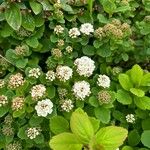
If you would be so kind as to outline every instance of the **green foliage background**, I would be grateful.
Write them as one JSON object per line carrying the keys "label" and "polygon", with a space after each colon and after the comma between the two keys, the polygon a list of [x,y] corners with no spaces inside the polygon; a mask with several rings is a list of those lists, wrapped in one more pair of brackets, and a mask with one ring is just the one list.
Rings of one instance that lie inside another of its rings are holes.
{"label": "green foliage background", "polygon": [[[100,122],[100,128],[110,125],[114,125],[126,128],[128,131],[128,136],[124,144],[120,149],[125,150],[146,150],[150,149],[150,66],[150,0],[60,0],[60,3],[54,0],[0,0],[0,78],[5,82],[5,86],[0,89],[0,95],[4,95],[8,97],[9,103],[5,106],[0,108],[0,149],[8,149],[8,145],[18,141],[21,143],[23,150],[33,149],[46,150],[50,149],[49,142],[53,136],[61,133],[70,131],[69,121],[72,113],[76,108],[80,107],[91,117],[97,118]],[[37,102],[32,100],[30,92],[32,86],[38,84],[42,84],[46,86],[46,92],[45,97],[50,98],[54,104],[53,113],[45,118],[37,116],[34,107]],[[49,82],[45,79],[45,75],[48,70],[56,70],[57,65],[66,65],[72,68],[75,72],[72,79],[68,82],[64,83],[57,80]],[[76,72],[73,64],[75,59],[86,55],[95,61],[96,68],[92,76],[88,78],[79,76]],[[98,101],[97,96],[98,91],[102,91],[104,89],[97,86],[96,82],[99,74],[105,74],[109,76],[111,80],[111,87],[105,90],[110,93],[111,99],[109,104],[103,104]],[[85,80],[89,82],[91,86],[91,95],[84,101],[80,101],[76,100],[71,90],[73,83],[80,80]],[[83,34],[76,38],[69,37],[69,30],[74,27],[80,28],[83,23],[91,23],[94,27],[95,32],[87,36]],[[60,108],[60,103],[61,99],[58,93],[58,88],[65,88],[68,92],[66,97],[73,101],[74,107],[72,111],[68,112],[62,112]],[[11,89],[8,85],[9,77],[19,72],[23,75],[25,81],[24,85],[15,89]],[[12,99],[17,96],[25,97],[25,104],[22,110],[13,111],[11,107]],[[40,127],[42,132],[38,137],[33,140],[28,139],[26,135],[26,129],[29,127]],[[8,129],[13,128],[13,134],[9,135],[3,135],[2,129],[9,126],[5,122],[7,116],[12,117],[12,122]],[[29,77],[28,74],[31,68],[39,68],[42,74],[39,79]],[[126,114],[135,114],[135,121],[133,124],[126,121]],[[64,29],[63,33],[58,35],[54,33],[54,29],[57,25],[61,25]],[[65,48],[70,45],[74,51],[68,53]],[[56,55],[52,52],[55,47],[60,50]],[[66,126],[57,126],[60,122]],[[60,40],[63,40],[64,44],[60,45]],[[96,148],[89,150],[97,150]]]}

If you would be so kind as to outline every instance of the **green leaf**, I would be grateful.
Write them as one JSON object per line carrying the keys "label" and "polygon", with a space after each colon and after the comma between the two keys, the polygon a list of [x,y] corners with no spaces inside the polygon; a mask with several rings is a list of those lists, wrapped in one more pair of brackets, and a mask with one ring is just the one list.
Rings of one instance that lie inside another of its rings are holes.
{"label": "green leaf", "polygon": [[142,129],[145,130],[150,130],[150,118],[148,118],[142,121]]}
{"label": "green leaf", "polygon": [[133,148],[129,146],[125,146],[121,149],[124,150],[133,150]]}
{"label": "green leaf", "polygon": [[138,65],[137,64],[133,66],[130,73],[132,82],[136,85],[139,86],[141,82],[143,76],[143,72],[142,68]]}
{"label": "green leaf", "polygon": [[73,10],[71,6],[64,3],[61,4],[63,10],[68,12],[72,12]]}
{"label": "green leaf", "polygon": [[93,8],[93,4],[94,0],[89,0],[87,1],[88,5],[88,8],[90,12],[90,14],[92,14]]}
{"label": "green leaf", "polygon": [[97,20],[98,19],[100,23],[104,23],[105,24],[109,22],[107,18],[103,15],[102,14],[98,14],[97,16]]}
{"label": "green leaf", "polygon": [[23,108],[17,111],[14,111],[13,113],[13,117],[16,118],[22,116],[25,112],[25,107],[23,107]]}
{"label": "green leaf", "polygon": [[105,57],[109,57],[111,54],[111,52],[109,48],[107,47],[102,47],[98,49],[97,50],[97,54],[100,56]]}
{"label": "green leaf", "polygon": [[95,53],[95,48],[93,46],[87,45],[84,47],[83,48],[83,53],[88,56],[93,56]]}
{"label": "green leaf", "polygon": [[93,117],[89,117],[90,121],[91,122],[93,126],[94,132],[98,132],[97,131],[99,128],[100,124],[100,120]]}
{"label": "green leaf", "polygon": [[134,146],[136,146],[140,141],[140,136],[137,130],[133,129],[135,130],[130,131],[128,137],[128,141],[129,145]]}
{"label": "green leaf", "polygon": [[124,90],[118,90],[117,93],[116,97],[117,95],[117,101],[125,105],[128,105],[132,103],[132,98],[129,93]]}
{"label": "green leaf", "polygon": [[93,105],[91,106],[98,107],[99,105],[99,103],[96,97],[95,96],[91,96],[89,99],[89,104]]}
{"label": "green leaf", "polygon": [[143,97],[135,97],[134,100],[135,104],[140,108],[143,110],[147,110],[146,109],[150,110],[150,97],[145,96]]}
{"label": "green leaf", "polygon": [[41,134],[39,134],[34,140],[36,144],[43,144],[44,142],[44,136]]}
{"label": "green leaf", "polygon": [[60,116],[55,116],[51,118],[50,121],[50,130],[55,134],[60,134],[60,133],[69,131],[69,123],[68,122],[64,117]]}
{"label": "green leaf", "polygon": [[123,6],[116,8],[115,12],[117,13],[118,12],[124,12],[132,10],[130,9],[132,8],[128,5],[124,6]]}
{"label": "green leaf", "polygon": [[141,137],[141,141],[143,144],[145,146],[149,148],[150,148],[150,130],[146,130],[142,133]]}
{"label": "green leaf", "polygon": [[42,117],[32,115],[34,116],[30,117],[29,123],[31,127],[32,126],[33,127],[38,126],[42,123],[43,119]]}
{"label": "green leaf", "polygon": [[33,11],[36,15],[40,13],[42,10],[42,5],[39,3],[33,0],[32,0],[29,2],[31,7]]}
{"label": "green leaf", "polygon": [[144,75],[141,81],[141,84],[139,85],[144,86],[150,86],[150,73],[148,73]]}
{"label": "green leaf", "polygon": [[68,133],[62,133],[60,134],[55,136],[51,139],[49,145],[50,143],[50,147],[54,150],[81,150],[82,148],[82,144],[78,141],[76,136],[74,134]]}
{"label": "green leaf", "polygon": [[133,87],[133,86],[128,75],[126,74],[120,74],[119,77],[119,82],[123,88],[124,89],[128,91],[131,90],[129,89]]}
{"label": "green leaf", "polygon": [[20,27],[22,22],[22,17],[19,7],[16,3],[12,3],[9,8],[8,7],[5,11],[5,18],[8,24],[15,30],[19,30]]}
{"label": "green leaf", "polygon": [[101,122],[106,124],[109,123],[110,119],[110,110],[106,108],[102,107],[98,107],[94,109],[95,114],[96,118],[98,118]]}
{"label": "green leaf", "polygon": [[47,91],[49,99],[50,98],[54,98],[55,96],[56,90],[54,86],[49,86],[48,88],[47,86]]}
{"label": "green leaf", "polygon": [[22,21],[22,25],[26,30],[30,31],[34,31],[35,27],[35,21],[33,16],[29,13],[25,14],[21,17],[23,17]]}
{"label": "green leaf", "polygon": [[19,130],[17,134],[18,137],[23,140],[23,139],[27,139],[26,131],[27,127],[28,126],[22,126],[24,127],[19,128]]}
{"label": "green leaf", "polygon": [[104,11],[110,14],[111,16],[113,13],[116,9],[115,1],[113,0],[100,0],[100,1],[103,6]]}
{"label": "green leaf", "polygon": [[97,133],[95,137],[96,143],[98,145],[102,147],[103,149],[108,150],[114,150],[116,149],[124,143],[122,142],[126,139],[128,132],[127,130],[121,127],[111,126],[107,127],[105,127],[100,129]]}
{"label": "green leaf", "polygon": [[140,90],[142,89],[131,88],[130,91],[131,93],[139,97],[143,97],[145,95],[144,91]]}
{"label": "green leaf", "polygon": [[70,126],[72,131],[78,138],[82,143],[88,144],[91,139],[92,138],[94,134],[94,130],[92,125],[88,117],[88,116],[82,109],[78,108],[74,113],[73,111],[70,121]]}
{"label": "green leaf", "polygon": [[38,38],[32,37],[31,37],[27,39],[26,42],[29,46],[33,48],[37,48],[39,44],[38,40],[36,39]]}
{"label": "green leaf", "polygon": [[26,66],[28,62],[28,58],[22,58],[16,61],[16,66],[19,68],[25,68],[25,66]]}
{"label": "green leaf", "polygon": [[0,117],[2,117],[8,112],[9,108],[8,106],[3,106],[1,107],[0,108]]}

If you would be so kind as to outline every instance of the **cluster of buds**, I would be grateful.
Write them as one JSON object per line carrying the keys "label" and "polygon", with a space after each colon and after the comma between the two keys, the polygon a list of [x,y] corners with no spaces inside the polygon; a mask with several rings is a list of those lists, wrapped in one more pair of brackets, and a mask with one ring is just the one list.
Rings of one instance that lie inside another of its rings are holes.
{"label": "cluster of buds", "polygon": [[61,40],[58,40],[57,46],[60,47],[64,46],[64,40],[60,39]]}
{"label": "cluster of buds", "polygon": [[17,36],[21,37],[21,38],[30,36],[31,34],[32,33],[28,31],[22,27],[21,29],[20,27],[20,29],[16,31]]}
{"label": "cluster of buds", "polygon": [[56,57],[57,58],[61,58],[63,54],[62,54],[61,50],[57,48],[53,48],[51,51],[52,56]]}
{"label": "cluster of buds", "polygon": [[2,131],[3,135],[7,136],[11,136],[14,135],[14,129],[10,126],[12,125],[4,125],[2,129]]}
{"label": "cluster of buds", "polygon": [[22,150],[22,146],[20,142],[18,141],[14,141],[14,142],[9,144],[6,146],[6,150]]}
{"label": "cluster of buds", "polygon": [[73,109],[74,105],[73,106],[73,101],[69,99],[64,99],[66,100],[61,100],[60,102],[62,111],[69,112]]}
{"label": "cluster of buds", "polygon": [[28,138],[32,140],[33,139],[34,139],[40,134],[41,130],[40,128],[32,127],[33,128],[28,128],[26,132]]}
{"label": "cluster of buds", "polygon": [[51,70],[49,70],[46,74],[46,79],[50,81],[54,81],[55,79],[55,72]]}
{"label": "cluster of buds", "polygon": [[58,94],[60,99],[64,99],[68,93],[67,89],[62,88],[58,88]]}
{"label": "cluster of buds", "polygon": [[111,94],[107,91],[103,90],[99,92],[98,95],[98,99],[101,105],[102,104],[109,104],[111,101]]}
{"label": "cluster of buds", "polygon": [[3,88],[5,85],[5,81],[2,79],[0,79],[0,88]]}
{"label": "cluster of buds", "polygon": [[23,85],[25,81],[22,74],[20,73],[16,73],[18,74],[12,75],[10,77],[8,83],[8,87],[14,89],[19,87]]}
{"label": "cluster of buds", "polygon": [[25,45],[18,45],[20,46],[16,46],[15,50],[15,54],[19,56],[25,56],[27,52],[28,47]]}
{"label": "cluster of buds", "polygon": [[7,103],[8,105],[8,100],[7,96],[3,95],[0,95],[0,107],[5,106]]}
{"label": "cluster of buds", "polygon": [[4,124],[9,125],[11,125],[13,121],[13,119],[11,115],[7,115],[4,120]]}
{"label": "cluster of buds", "polygon": [[12,101],[12,106],[11,106],[13,111],[17,111],[22,109],[24,105],[24,98],[22,97],[15,97]]}
{"label": "cluster of buds", "polygon": [[66,52],[69,53],[70,53],[74,50],[73,49],[71,46],[67,46],[66,48]]}

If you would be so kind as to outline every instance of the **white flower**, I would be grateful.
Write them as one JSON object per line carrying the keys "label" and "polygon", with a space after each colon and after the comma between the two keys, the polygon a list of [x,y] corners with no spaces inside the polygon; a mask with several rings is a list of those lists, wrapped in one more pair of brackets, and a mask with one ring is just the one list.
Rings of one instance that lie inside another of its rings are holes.
{"label": "white flower", "polygon": [[129,123],[134,123],[135,121],[135,116],[133,114],[130,114],[126,115],[126,121]]}
{"label": "white flower", "polygon": [[32,77],[39,78],[39,77],[41,74],[41,72],[39,68],[31,68],[33,69],[29,70],[29,75],[27,76]]}
{"label": "white flower", "polygon": [[40,84],[38,85],[36,85],[32,87],[31,92],[31,97],[36,100],[37,99],[42,98],[46,91],[46,87],[44,85]]}
{"label": "white flower", "polygon": [[82,23],[80,30],[83,34],[87,35],[91,35],[89,34],[94,32],[94,30],[93,25],[89,23],[84,23],[83,25]]}
{"label": "white flower", "polygon": [[50,70],[46,73],[46,79],[51,81],[55,80],[55,75],[54,71]]}
{"label": "white flower", "polygon": [[3,95],[0,95],[0,107],[4,106],[4,105],[8,104],[8,100],[7,96]]}
{"label": "white flower", "polygon": [[88,96],[89,96],[91,92],[90,89],[90,84],[88,82],[84,81],[78,81],[77,83],[76,81],[73,87],[73,89],[72,89],[74,94],[77,99],[83,100]]}
{"label": "white flower", "polygon": [[27,137],[31,139],[35,139],[40,133],[40,129],[35,127],[31,127],[33,128],[28,128],[26,132],[27,132]]}
{"label": "white flower", "polygon": [[24,98],[22,97],[15,97],[12,101],[12,107],[11,105],[12,109],[12,110],[17,111],[22,109],[24,105]]}
{"label": "white flower", "polygon": [[63,33],[64,32],[64,28],[60,25],[56,25],[56,27],[54,29],[55,34],[58,34],[56,35]]}
{"label": "white flower", "polygon": [[53,104],[50,99],[44,99],[46,100],[38,101],[38,102],[36,106],[35,107],[36,112],[37,110],[37,115],[40,116],[45,117],[49,114],[51,114],[53,110],[52,111],[53,105]]}
{"label": "white flower", "polygon": [[78,28],[74,28],[76,27],[73,28],[69,30],[69,35],[71,38],[75,38],[79,36],[80,34],[80,30],[79,32]]}
{"label": "white flower", "polygon": [[110,86],[110,78],[108,76],[104,75],[99,75],[98,77],[98,81],[97,82],[98,86],[100,86],[104,88],[109,88]]}
{"label": "white flower", "polygon": [[78,58],[74,61],[74,65],[77,67],[77,71],[80,76],[84,76],[87,77],[91,76],[95,68],[95,63],[94,65],[95,62],[90,58],[86,56],[82,56],[84,57]]}
{"label": "white flower", "polygon": [[68,99],[64,100],[63,100],[61,104],[61,107],[63,111],[70,112],[73,108],[74,106],[72,100]]}
{"label": "white flower", "polygon": [[0,88],[3,88],[5,84],[5,81],[2,79],[0,79]]}
{"label": "white flower", "polygon": [[70,67],[66,66],[58,66],[56,69],[56,76],[59,80],[64,82],[68,80],[72,77],[73,71]]}

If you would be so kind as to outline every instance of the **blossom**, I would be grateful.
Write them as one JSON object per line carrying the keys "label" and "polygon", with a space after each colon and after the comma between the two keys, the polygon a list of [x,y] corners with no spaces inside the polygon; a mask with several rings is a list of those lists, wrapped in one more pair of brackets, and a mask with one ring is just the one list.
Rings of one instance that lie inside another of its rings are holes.
{"label": "blossom", "polygon": [[89,34],[94,32],[94,30],[93,25],[89,23],[84,23],[83,25],[82,23],[80,30],[83,34],[87,35],[91,35]]}
{"label": "blossom", "polygon": [[27,76],[32,77],[39,78],[39,77],[41,74],[41,72],[39,68],[31,68],[33,69],[29,70],[29,75]]}
{"label": "blossom", "polygon": [[74,50],[73,49],[71,46],[67,46],[66,48],[66,52],[69,53],[70,53]]}
{"label": "blossom", "polygon": [[80,100],[84,100],[87,96],[89,96],[91,92],[90,89],[90,84],[87,82],[83,80],[83,81],[74,82],[76,83],[74,84],[72,90],[76,98]]}
{"label": "blossom", "polygon": [[58,34],[56,35],[61,34],[64,32],[64,28],[60,25],[56,25],[56,27],[54,29],[55,34]]}
{"label": "blossom", "polygon": [[102,90],[102,92],[101,90],[98,94],[98,99],[100,103],[105,104],[109,104],[111,100],[111,94],[107,91]]}
{"label": "blossom", "polygon": [[56,80],[55,79],[55,72],[51,70],[49,70],[46,74],[46,79],[50,81]]}
{"label": "blossom", "polygon": [[75,27],[69,30],[69,36],[72,38],[77,38],[80,34],[80,30],[79,32],[78,28],[75,28]]}
{"label": "blossom", "polygon": [[86,56],[82,56],[84,57],[78,58],[74,61],[74,65],[75,65],[77,69],[76,70],[80,76],[84,76],[87,77],[91,76],[95,68],[95,62],[90,58]]}
{"label": "blossom", "polygon": [[61,102],[61,108],[63,111],[70,112],[73,108],[74,106],[72,100],[68,99],[64,100]]}
{"label": "blossom", "polygon": [[5,85],[5,81],[2,79],[0,79],[0,88],[3,88]]}
{"label": "blossom", "polygon": [[4,106],[4,105],[8,104],[8,100],[7,96],[3,95],[1,95],[0,98],[0,107]]}
{"label": "blossom", "polygon": [[130,114],[126,115],[126,121],[129,123],[134,123],[135,121],[135,116],[133,114]]}
{"label": "blossom", "polygon": [[98,81],[97,82],[98,86],[100,86],[104,88],[109,88],[110,86],[110,78],[108,76],[104,75],[99,75],[98,77]]}
{"label": "blossom", "polygon": [[6,150],[22,150],[22,146],[20,142],[18,141],[14,141],[14,142],[9,144],[6,146]]}
{"label": "blossom", "polygon": [[12,109],[12,110],[17,111],[22,109],[24,105],[24,98],[20,97],[15,97],[12,101],[12,107],[11,105]]}
{"label": "blossom", "polygon": [[44,99],[46,100],[38,101],[38,102],[36,106],[35,107],[36,112],[37,110],[37,115],[40,116],[45,117],[49,114],[51,114],[53,110],[52,111],[53,105],[53,104],[50,99]]}
{"label": "blossom", "polygon": [[56,77],[61,81],[65,82],[71,78],[73,73],[73,71],[70,67],[66,66],[58,66],[56,69]]}
{"label": "blossom", "polygon": [[25,81],[24,80],[23,75],[20,73],[16,73],[18,74],[12,75],[9,77],[8,86],[11,88],[16,88],[23,85]]}
{"label": "blossom", "polygon": [[40,84],[38,85],[36,85],[32,87],[31,92],[31,97],[34,99],[38,99],[43,97],[46,91],[46,87],[44,85]]}
{"label": "blossom", "polygon": [[35,139],[40,133],[40,129],[35,127],[31,127],[33,128],[28,128],[26,132],[27,133],[27,137],[30,139]]}
{"label": "blossom", "polygon": [[61,50],[57,48],[53,48],[51,51],[52,56],[56,57],[57,58],[63,57],[61,56],[63,55],[61,51]]}

